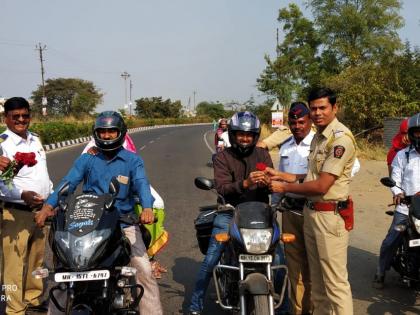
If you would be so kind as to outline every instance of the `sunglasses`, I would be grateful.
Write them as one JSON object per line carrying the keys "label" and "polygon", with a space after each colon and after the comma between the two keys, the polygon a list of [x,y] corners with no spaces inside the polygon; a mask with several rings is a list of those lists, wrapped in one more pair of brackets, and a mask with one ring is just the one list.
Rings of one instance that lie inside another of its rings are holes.
{"label": "sunglasses", "polygon": [[29,119],[30,118],[30,114],[12,114],[14,115],[10,115],[11,119],[16,121],[20,119],[21,118],[25,120]]}

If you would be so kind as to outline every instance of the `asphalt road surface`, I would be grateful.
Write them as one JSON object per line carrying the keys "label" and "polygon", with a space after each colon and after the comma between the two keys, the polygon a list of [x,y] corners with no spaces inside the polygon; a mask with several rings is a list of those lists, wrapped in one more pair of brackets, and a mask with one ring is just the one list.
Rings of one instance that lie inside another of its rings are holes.
{"label": "asphalt road surface", "polygon": [[[199,206],[214,204],[215,198],[211,192],[198,190],[193,183],[194,178],[198,176],[212,177],[212,168],[208,166],[211,156],[210,149],[205,140],[212,146],[213,133],[208,125],[155,129],[136,133],[131,135],[145,163],[147,173],[151,183],[165,201],[166,217],[165,225],[170,234],[169,245],[157,256],[161,263],[169,269],[159,282],[161,298],[165,314],[186,314],[196,275],[203,257],[198,249],[193,222]],[[351,245],[349,249],[349,275],[353,293],[355,314],[420,314],[420,304],[414,293],[399,283],[398,276],[395,272],[390,272],[387,278],[387,287],[381,291],[370,288],[376,264],[379,245],[390,223],[390,218],[383,215],[390,197],[386,189],[378,184],[378,179],[386,174],[386,168],[383,162],[362,162],[362,170],[355,178],[352,191],[356,206],[356,227],[351,236]],[[63,177],[76,157],[81,153],[83,146],[80,145],[52,152],[47,155],[50,175],[55,185]],[[205,314],[224,314],[214,301],[214,288],[208,290]]]}

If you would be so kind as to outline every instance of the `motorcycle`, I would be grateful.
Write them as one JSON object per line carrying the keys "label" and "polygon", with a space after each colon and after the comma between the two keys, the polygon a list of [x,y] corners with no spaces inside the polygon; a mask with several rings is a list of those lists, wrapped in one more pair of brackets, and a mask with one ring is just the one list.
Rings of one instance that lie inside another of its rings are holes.
{"label": "motorcycle", "polygon": [[[274,309],[280,307],[288,286],[286,265],[272,265],[275,254],[275,250],[281,239],[285,242],[291,242],[295,239],[293,234],[281,234],[276,218],[277,210],[262,202],[244,202],[234,207],[225,203],[224,198],[215,191],[213,181],[203,177],[197,177],[195,181],[195,186],[200,189],[214,191],[223,203],[216,206],[204,207],[200,208],[200,213],[195,222],[197,233],[197,238],[201,252],[206,254],[211,234],[213,221],[218,212],[233,212],[233,217],[228,233],[220,233],[215,235],[216,241],[227,244],[218,264],[213,271],[213,275],[218,303],[222,308],[243,315],[247,314],[264,315],[268,314],[274,315]],[[274,288],[274,273],[284,269],[285,277],[280,289],[280,294],[276,294]]]}
{"label": "motorcycle", "polygon": [[118,193],[119,185],[114,178],[109,185],[109,193],[102,195],[87,193],[77,195],[73,194],[68,194],[69,184],[63,185],[58,194],[59,198],[59,205],[57,213],[52,222],[49,238],[50,245],[54,254],[55,270],[41,269],[34,271],[33,276],[40,278],[53,277],[57,285],[50,289],[49,295],[56,308],[67,315],[86,314],[99,314],[138,315],[138,306],[144,291],[143,287],[135,282],[136,269],[127,266],[130,261],[131,247],[129,242],[123,234],[120,223],[132,224],[133,217],[128,216],[122,217],[113,206],[115,197]]}
{"label": "motorcycle", "polygon": [[[401,224],[396,226],[394,229],[402,234],[402,240],[393,258],[392,266],[400,275],[403,281],[407,286],[415,288],[418,291],[420,291],[420,195],[416,195],[412,196],[406,196],[402,202],[408,205],[409,211],[407,224]],[[403,190],[401,187],[396,186],[395,181],[388,177],[385,177],[380,180],[383,185],[390,188],[395,186]],[[387,211],[387,215],[393,215],[393,212]]]}

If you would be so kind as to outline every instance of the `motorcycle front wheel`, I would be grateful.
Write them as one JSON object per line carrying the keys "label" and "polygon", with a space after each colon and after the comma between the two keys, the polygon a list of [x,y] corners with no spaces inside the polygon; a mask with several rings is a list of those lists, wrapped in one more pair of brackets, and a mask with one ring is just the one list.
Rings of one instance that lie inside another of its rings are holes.
{"label": "motorcycle front wheel", "polygon": [[250,302],[248,308],[248,314],[255,315],[268,315],[270,314],[269,309],[269,299],[267,295],[255,295],[248,298],[250,298]]}

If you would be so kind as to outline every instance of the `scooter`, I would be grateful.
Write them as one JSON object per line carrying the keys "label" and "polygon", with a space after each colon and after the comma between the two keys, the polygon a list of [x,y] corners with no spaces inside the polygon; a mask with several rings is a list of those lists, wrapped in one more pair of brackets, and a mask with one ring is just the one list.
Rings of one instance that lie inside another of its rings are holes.
{"label": "scooter", "polygon": [[51,248],[54,254],[55,270],[41,269],[34,271],[33,275],[40,278],[53,277],[57,285],[50,289],[49,295],[56,308],[67,315],[86,314],[127,314],[138,315],[138,306],[144,291],[143,287],[135,282],[136,269],[128,266],[130,259],[131,249],[129,241],[123,234],[120,223],[132,224],[133,217],[121,217],[119,213],[113,206],[115,197],[118,193],[119,185],[115,178],[110,182],[108,194],[100,195],[86,193],[77,195],[68,194],[69,184],[63,185],[58,194],[59,198],[59,204],[58,211],[52,222],[49,238]]}
{"label": "scooter", "polygon": [[[413,196],[406,196],[403,201],[409,208],[408,222],[404,225],[397,225],[394,229],[402,234],[402,240],[393,258],[392,266],[400,275],[403,281],[407,286],[415,288],[418,291],[420,291],[420,195],[415,195]],[[404,190],[396,185],[395,181],[388,177],[385,177],[380,180],[382,184],[390,188],[394,186]],[[393,215],[393,212],[386,211],[388,215]]]}
{"label": "scooter", "polygon": [[[213,275],[218,303],[222,308],[243,315],[247,314],[264,315],[274,315],[274,309],[281,306],[288,285],[286,265],[273,265],[275,250],[281,240],[285,242],[291,242],[295,239],[293,234],[280,234],[280,229],[276,219],[277,210],[262,202],[244,202],[234,207],[225,203],[224,198],[215,191],[213,181],[203,177],[197,177],[194,182],[197,188],[205,190],[211,190],[217,194],[222,203],[214,207],[203,207],[195,222],[200,250],[206,254],[211,234],[212,222],[217,213],[226,212],[232,212],[233,218],[228,233],[220,233],[215,235],[215,239],[219,242],[227,244],[218,265],[213,269]],[[280,289],[280,294],[276,294],[274,288],[274,280],[275,272],[284,269],[285,277]]]}

